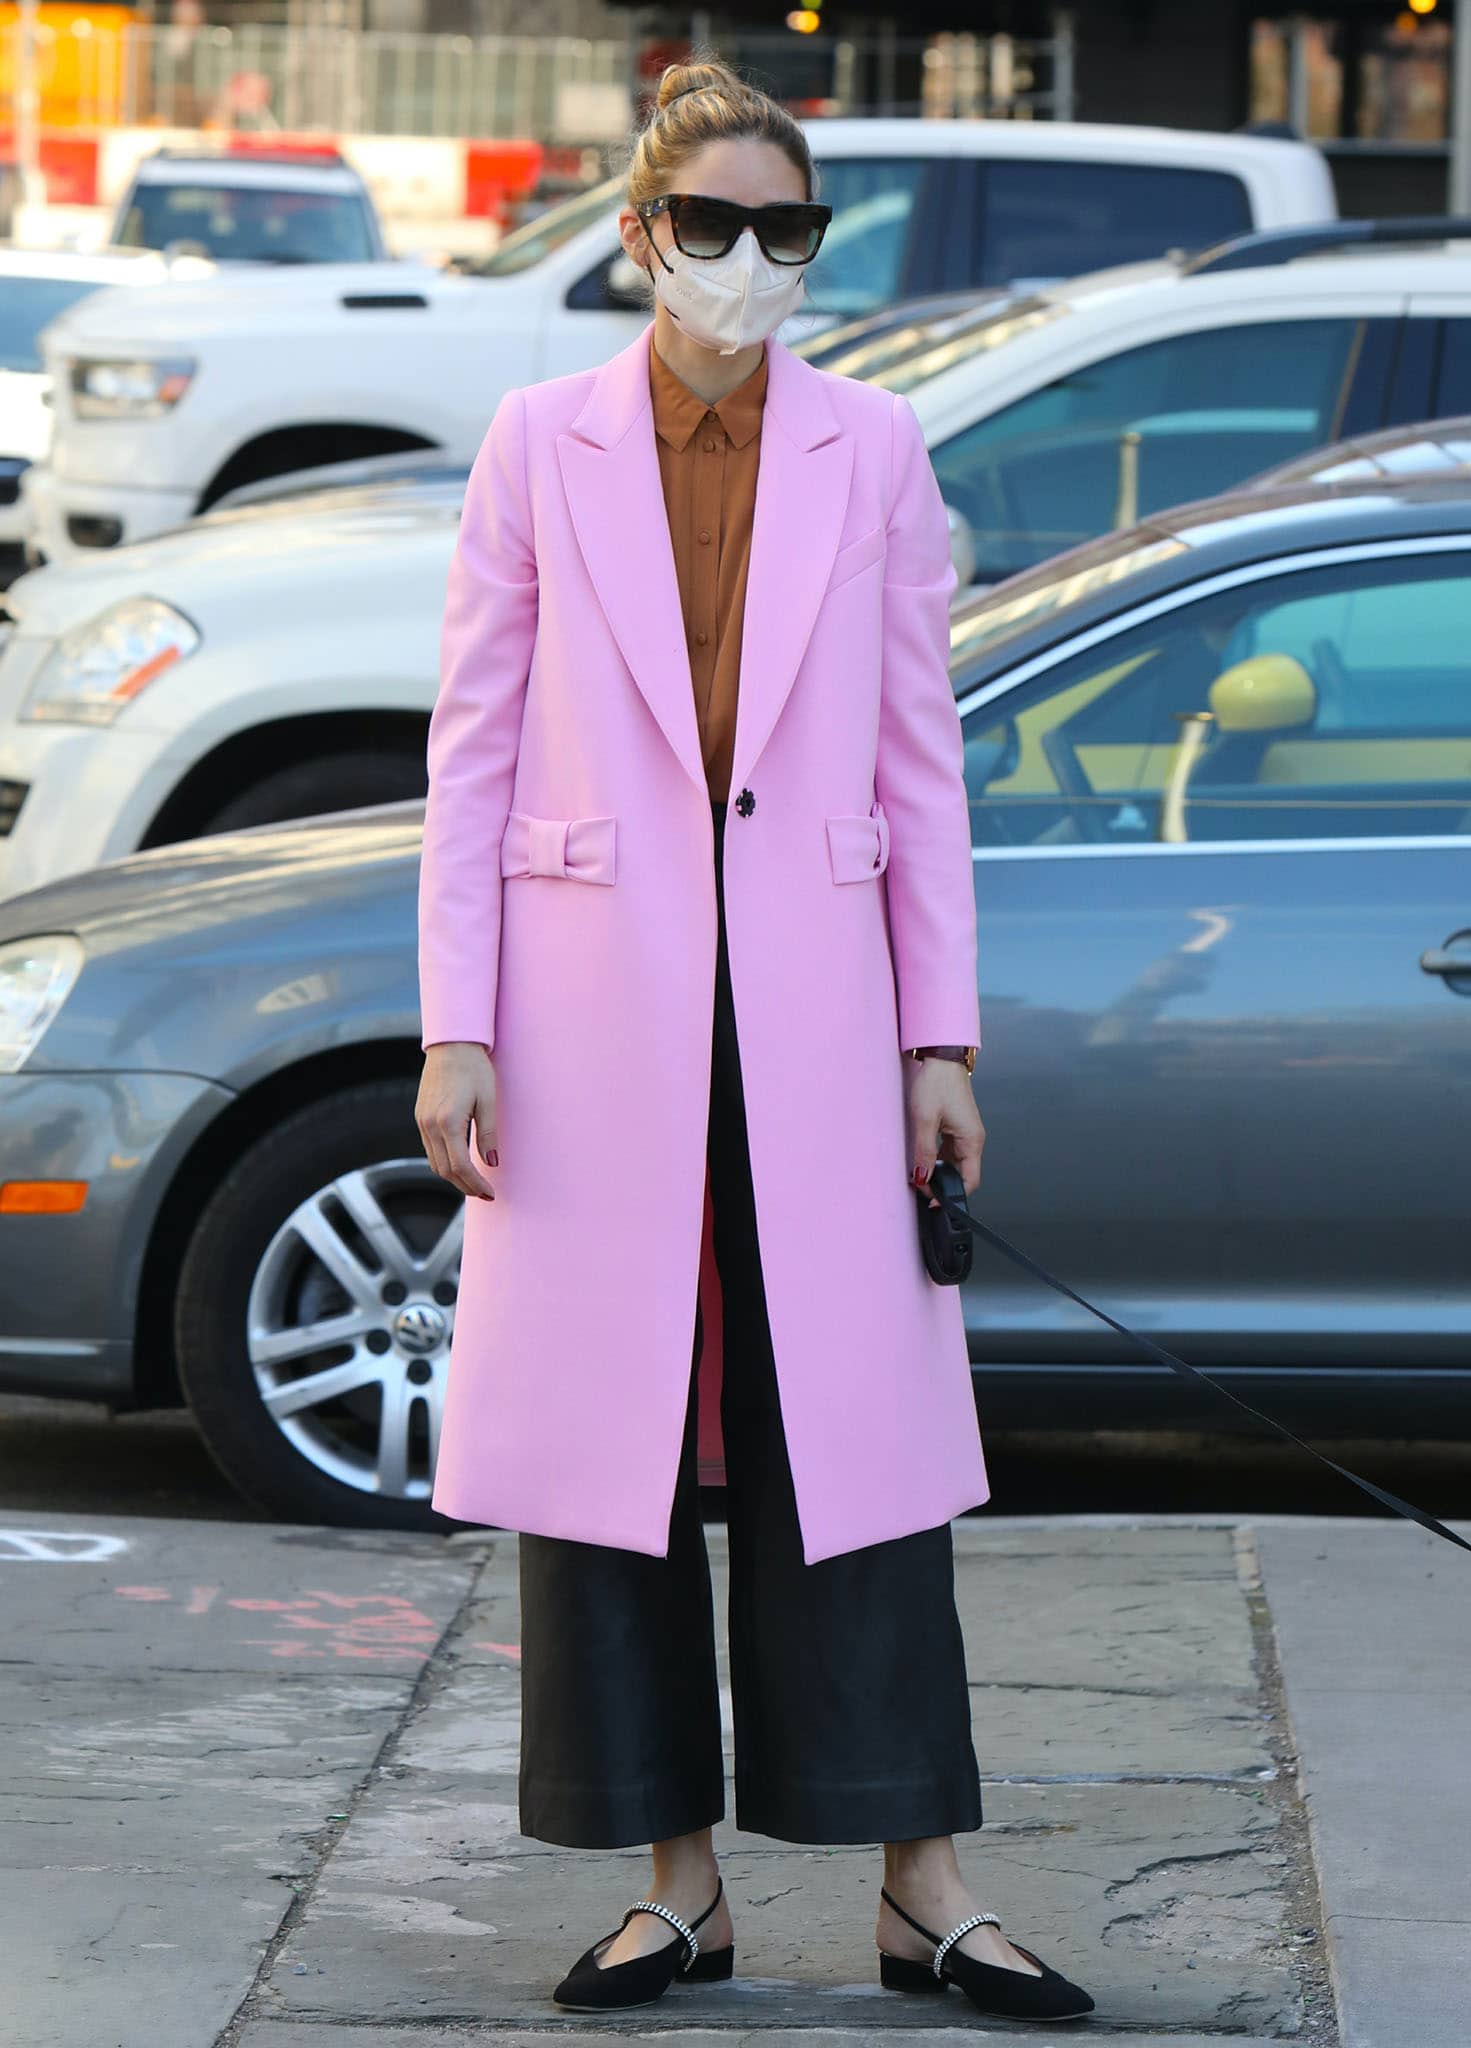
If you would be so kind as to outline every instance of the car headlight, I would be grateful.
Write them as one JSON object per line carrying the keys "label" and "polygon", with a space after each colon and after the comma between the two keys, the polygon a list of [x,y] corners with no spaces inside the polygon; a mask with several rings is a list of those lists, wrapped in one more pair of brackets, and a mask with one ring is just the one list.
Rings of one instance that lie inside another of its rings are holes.
{"label": "car headlight", "polygon": [[16,1073],[35,1049],[75,983],[84,961],[84,950],[78,938],[62,932],[0,944],[0,1073]]}
{"label": "car headlight", "polygon": [[192,654],[202,642],[195,624],[169,604],[152,596],[126,598],[60,636],[42,663],[22,703],[18,717],[28,720],[48,720],[99,725],[111,724],[121,710],[166,669]]}
{"label": "car headlight", "polygon": [[69,361],[69,381],[72,409],[77,418],[135,419],[161,416],[171,410],[188,390],[198,365],[194,358],[139,358],[135,359],[79,357]]}

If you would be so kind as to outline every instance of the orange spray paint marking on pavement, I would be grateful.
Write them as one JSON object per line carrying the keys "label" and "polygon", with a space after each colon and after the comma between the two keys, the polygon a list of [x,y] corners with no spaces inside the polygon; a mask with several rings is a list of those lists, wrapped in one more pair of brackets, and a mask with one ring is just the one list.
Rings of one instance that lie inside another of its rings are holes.
{"label": "orange spray paint marking on pavement", "polygon": [[[268,1617],[278,1633],[270,1637],[240,1639],[243,1646],[266,1648],[274,1657],[382,1661],[412,1657],[424,1662],[441,1638],[442,1626],[405,1596],[382,1593],[346,1595],[317,1587],[291,1600],[265,1596],[225,1595],[220,1586],[195,1586],[179,1602],[181,1612],[197,1618],[219,1605],[255,1616]],[[119,1597],[147,1603],[173,1603],[177,1595],[165,1586],[134,1585],[114,1588]],[[515,1656],[520,1654],[513,1646],[496,1646]],[[316,1643],[302,1638],[327,1638]]]}

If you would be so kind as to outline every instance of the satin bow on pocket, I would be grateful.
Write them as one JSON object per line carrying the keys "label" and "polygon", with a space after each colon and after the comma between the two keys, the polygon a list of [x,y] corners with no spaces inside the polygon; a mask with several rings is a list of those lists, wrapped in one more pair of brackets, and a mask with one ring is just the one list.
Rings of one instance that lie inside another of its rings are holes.
{"label": "satin bow on pocket", "polygon": [[569,820],[542,818],[512,810],[508,818],[500,849],[500,872],[502,877],[557,877],[605,885],[613,885],[616,875],[616,817],[608,816]]}
{"label": "satin bow on pocket", "polygon": [[888,821],[881,802],[875,801],[869,814],[830,814],[826,819],[832,874],[835,883],[847,883],[874,879],[885,871],[888,863],[890,839]]}

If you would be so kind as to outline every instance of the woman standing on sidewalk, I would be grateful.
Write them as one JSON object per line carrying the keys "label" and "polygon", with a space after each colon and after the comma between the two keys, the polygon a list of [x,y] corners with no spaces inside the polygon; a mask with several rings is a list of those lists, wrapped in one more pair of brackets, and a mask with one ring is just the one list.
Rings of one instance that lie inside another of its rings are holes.
{"label": "woman standing on sidewalk", "polygon": [[976,1188],[984,1134],[968,1079],[978,1032],[974,903],[960,732],[947,672],[950,565],[946,518],[914,413],[902,397],[811,369],[776,340],[828,221],[803,132],[783,108],[713,61],[669,68],[632,155],[622,242],[654,281],[654,323],[603,367],[507,393],[473,464],[446,598],[421,871],[420,967],[425,1065],[416,1116],[429,1160],[471,1199],[433,1505],[445,1514],[522,1531],[521,1829],[533,1839],[584,1848],[653,1844],[650,1891],[570,1968],[553,1996],[578,2010],[645,2004],[684,1978],[731,1975],[734,1937],[710,1836],[725,1807],[713,1611],[698,1493],[700,1431],[721,1436],[729,1516],[731,1666],[738,1825],[791,1842],[884,1842],[885,1882],[877,1929],[884,1983],[916,1991],[960,1983],[983,2012],[1051,2019],[1091,2010],[1088,1994],[1007,1941],[965,1888],[951,1838],[983,1819],[952,1570],[950,1517],[988,1497],[958,1293],[927,1278],[912,1195],[942,1151]]}

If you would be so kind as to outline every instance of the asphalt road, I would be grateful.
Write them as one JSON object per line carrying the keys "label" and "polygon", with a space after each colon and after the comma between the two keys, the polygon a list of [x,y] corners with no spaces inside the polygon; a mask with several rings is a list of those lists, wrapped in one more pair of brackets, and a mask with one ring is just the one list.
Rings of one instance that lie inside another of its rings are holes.
{"label": "asphalt road", "polygon": [[[980,1514],[1193,1513],[1379,1515],[1378,1504],[1290,1443],[1254,1436],[1184,1432],[1149,1434],[1130,1432],[1057,1433],[983,1429],[993,1500]],[[110,1417],[101,1405],[0,1396],[0,1504],[6,1508],[245,1521],[264,1520],[217,1471],[186,1413]],[[1471,1442],[1324,1440],[1318,1445],[1327,1455],[1440,1517],[1463,1517],[1471,1500]]]}

